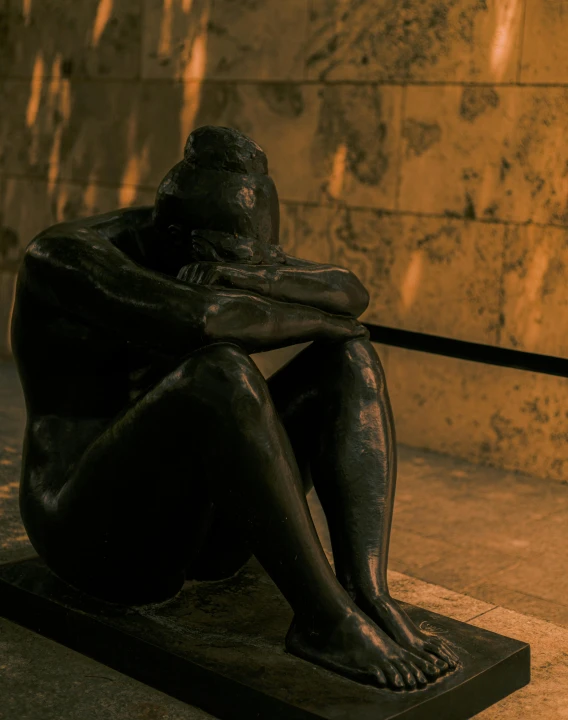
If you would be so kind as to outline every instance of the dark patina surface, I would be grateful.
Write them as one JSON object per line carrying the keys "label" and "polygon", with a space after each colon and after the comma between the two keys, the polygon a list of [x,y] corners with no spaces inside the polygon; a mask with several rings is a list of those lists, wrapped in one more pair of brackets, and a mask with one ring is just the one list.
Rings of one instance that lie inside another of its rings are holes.
{"label": "dark patina surface", "polygon": [[[29,244],[19,273],[12,325],[12,346],[26,400],[27,422],[23,451],[20,505],[24,526],[41,560],[61,582],[85,596],[131,608],[174,598],[187,581],[231,580],[254,556],[291,608],[286,626],[278,625],[281,644],[299,668],[305,660],[335,673],[357,693],[353,682],[403,692],[425,690],[457,676],[464,666],[451,634],[416,625],[415,617],[390,596],[386,574],[397,468],[395,431],[383,367],[360,317],[368,303],[368,292],[349,270],[290,257],[279,245],[278,197],[261,147],[231,128],[203,127],[190,134],[183,159],[162,180],[154,207],[129,209],[48,228]],[[249,355],[307,342],[312,344],[266,381]],[[305,498],[315,486],[328,522],[335,563],[334,574],[317,535]]]}
{"label": "dark patina surface", "polygon": [[73,590],[56,579],[39,560],[0,567],[0,612],[139,680],[225,720],[248,718],[273,720],[467,720],[529,682],[530,654],[528,645],[409,605],[403,606],[417,626],[451,637],[463,661],[462,667],[420,690],[400,692],[358,684],[286,653],[281,642],[293,614],[278,589],[253,559],[235,578],[211,583],[188,582],[178,597],[164,604],[135,608],[109,607]]}

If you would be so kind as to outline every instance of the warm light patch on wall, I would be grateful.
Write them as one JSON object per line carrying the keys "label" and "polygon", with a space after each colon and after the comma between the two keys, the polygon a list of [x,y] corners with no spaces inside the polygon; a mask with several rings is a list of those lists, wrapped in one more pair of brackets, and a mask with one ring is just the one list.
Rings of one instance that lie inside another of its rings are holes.
{"label": "warm light patch on wall", "polygon": [[98,6],[93,28],[91,43],[92,47],[97,47],[107,25],[111,17],[113,9],[113,0],[100,0]]}
{"label": "warm light patch on wall", "polygon": [[69,192],[67,187],[59,187],[56,200],[56,222],[62,222],[66,220],[65,213],[66,204],[67,204],[69,196]]}
{"label": "warm light patch on wall", "polygon": [[424,254],[423,250],[415,250],[412,254],[403,280],[401,284],[401,290],[400,290],[402,309],[406,311],[410,309],[416,298],[423,271],[424,258]]}
{"label": "warm light patch on wall", "polygon": [[63,127],[61,124],[56,130],[53,138],[52,145],[49,157],[48,184],[48,192],[51,196],[54,192],[60,171],[60,156]]}
{"label": "warm light patch on wall", "polygon": [[64,124],[69,121],[71,113],[71,100],[70,81],[66,78],[62,78],[62,56],[59,52],[55,57],[53,61],[51,73],[51,78],[48,91],[48,107],[51,112],[56,106]]}
{"label": "warm light patch on wall", "polygon": [[541,330],[542,310],[537,303],[542,290],[543,281],[551,259],[550,251],[546,247],[538,246],[535,251],[525,278],[523,291],[516,304],[515,315],[519,321],[519,326],[524,327],[523,338],[526,348],[533,348],[539,337]]}
{"label": "warm light patch on wall", "polygon": [[537,298],[541,290],[543,280],[549,265],[550,259],[550,254],[548,250],[539,245],[536,250],[525,280],[525,293],[527,298],[530,302],[534,302]]}
{"label": "warm light patch on wall", "polygon": [[183,85],[183,95],[179,121],[181,131],[180,138],[180,154],[182,157],[187,137],[193,128],[201,100],[201,82],[185,82]]}
{"label": "warm light patch on wall", "polygon": [[201,81],[186,81],[183,85],[183,89],[182,106],[180,112],[180,154],[182,157],[188,134],[193,130],[195,121],[201,100]]}
{"label": "warm light patch on wall", "polygon": [[207,37],[204,31],[204,33],[197,36],[192,46],[190,59],[185,68],[183,74],[184,78],[189,80],[194,79],[202,80],[205,74],[207,58]]}
{"label": "warm light patch on wall", "polygon": [[51,78],[49,85],[48,95],[48,99],[50,110],[54,107],[54,102],[58,96],[60,87],[62,71],[62,57],[61,53],[57,53],[52,63]]}
{"label": "warm light patch on wall", "polygon": [[83,194],[83,204],[87,213],[90,214],[94,214],[96,207],[98,196],[98,189],[96,182],[95,174],[91,172],[88,183]]}
{"label": "warm light patch on wall", "polygon": [[41,52],[38,52],[35,59],[30,86],[30,95],[28,101],[26,112],[26,124],[31,131],[31,137],[28,152],[29,162],[33,165],[37,162],[39,154],[39,135],[40,129],[37,120],[40,106],[43,87],[44,69],[44,60]]}
{"label": "warm light patch on wall", "polygon": [[133,110],[130,114],[128,122],[127,138],[128,160],[123,173],[118,195],[120,207],[126,207],[130,206],[135,202],[138,192],[137,186],[139,185],[143,174],[147,168],[149,156],[149,145],[147,141],[139,152],[136,147],[138,124],[137,112]]}
{"label": "warm light patch on wall", "polygon": [[518,28],[521,9],[521,4],[520,0],[500,0],[495,3],[496,7],[496,17],[495,30],[492,42],[490,56],[491,70],[496,80],[501,80],[503,77],[507,68],[514,45],[516,37],[516,29]]}
{"label": "warm light patch on wall", "polygon": [[209,6],[206,6],[200,19],[199,25],[202,31],[196,38],[191,49],[191,55],[183,74],[184,81],[183,90],[182,107],[180,113],[180,154],[183,154],[187,136],[193,128],[201,100],[201,91],[202,81],[205,75],[207,63],[207,38],[206,29],[209,17]]}
{"label": "warm light patch on wall", "polygon": [[160,30],[160,35],[158,49],[158,55],[169,55],[172,48],[172,36],[173,14],[173,0],[163,0],[163,5],[162,20]]}
{"label": "warm light patch on wall", "polygon": [[481,186],[477,192],[477,202],[475,202],[476,207],[482,210],[490,205],[495,193],[495,190],[499,181],[500,171],[500,167],[487,163],[483,171],[483,177]]}
{"label": "warm light patch on wall", "polygon": [[535,308],[529,314],[526,321],[526,327],[524,335],[524,339],[525,347],[528,348],[537,349],[535,346],[539,338],[542,327],[542,311]]}
{"label": "warm light patch on wall", "polygon": [[561,204],[564,203],[562,212],[568,216],[568,164],[566,170],[562,176],[559,180],[558,192]]}
{"label": "warm light patch on wall", "polygon": [[63,133],[70,119],[71,113],[71,92],[69,79],[61,77],[62,57],[59,53],[54,59],[52,67],[52,74],[48,94],[48,105],[51,112],[57,106],[58,114],[61,119],[58,126],[54,129],[51,149],[49,159],[48,182],[48,194],[53,195],[60,172],[61,160],[61,148]]}
{"label": "warm light patch on wall", "polygon": [[39,110],[42,90],[44,70],[44,60],[41,52],[38,52],[35,59],[32,75],[29,98],[26,113],[26,123],[29,128],[35,124]]}
{"label": "warm light patch on wall", "polygon": [[25,23],[26,27],[31,23],[32,0],[22,0],[22,12]]}
{"label": "warm light patch on wall", "polygon": [[343,189],[345,176],[348,150],[346,143],[341,143],[338,147],[334,155],[331,172],[328,184],[328,191],[333,198],[339,198]]}
{"label": "warm light patch on wall", "polygon": [[14,278],[10,303],[10,310],[8,318],[7,329],[6,346],[8,354],[12,354],[11,337],[11,328],[13,315],[15,294],[16,290],[16,278]]}
{"label": "warm light patch on wall", "polygon": [[123,174],[121,185],[119,191],[119,203],[120,207],[127,207],[133,205],[136,200],[138,189],[137,187],[140,183],[143,170],[148,161],[149,148],[146,144],[140,153],[135,153],[130,156]]}
{"label": "warm light patch on wall", "polygon": [[[183,78],[199,79],[203,77],[205,69],[206,51],[206,27],[209,16],[209,8],[206,4],[200,18],[196,17],[188,28],[189,37],[196,29],[197,37],[189,49],[191,54],[183,73]],[[158,56],[169,57],[173,50],[173,31],[180,8],[184,15],[189,15],[194,7],[193,0],[177,0],[177,4],[172,0],[163,0],[163,5],[158,46]]]}

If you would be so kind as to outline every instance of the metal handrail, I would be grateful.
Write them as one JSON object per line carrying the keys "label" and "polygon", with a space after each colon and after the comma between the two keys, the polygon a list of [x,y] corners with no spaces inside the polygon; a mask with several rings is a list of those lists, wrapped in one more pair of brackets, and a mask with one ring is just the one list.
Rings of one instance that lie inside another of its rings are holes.
{"label": "metal handrail", "polygon": [[364,323],[369,330],[373,342],[470,361],[556,376],[568,377],[568,359],[560,357],[522,351],[449,338],[435,335],[399,329],[368,323]]}

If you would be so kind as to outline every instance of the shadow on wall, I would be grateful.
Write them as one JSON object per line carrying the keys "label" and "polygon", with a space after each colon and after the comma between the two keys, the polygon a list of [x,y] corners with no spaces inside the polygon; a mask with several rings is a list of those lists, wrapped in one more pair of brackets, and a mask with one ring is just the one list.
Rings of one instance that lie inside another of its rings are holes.
{"label": "shadow on wall", "polygon": [[[185,138],[197,120],[200,97],[200,76],[205,75],[206,45],[201,30],[207,21],[209,1],[175,3],[176,14],[185,14],[187,54],[191,57],[191,83],[168,84],[166,104],[162,85],[140,81],[140,47],[142,28],[139,1],[122,0],[120,10],[115,11],[113,0],[90,0],[81,4],[81,14],[72,18],[58,7],[56,0],[24,0],[21,15],[9,15],[8,35],[0,67],[6,67],[11,78],[2,83],[4,106],[10,109],[1,122],[0,136],[4,171],[8,177],[4,185],[4,219],[0,252],[15,261],[14,233],[20,253],[36,231],[54,222],[151,200],[156,180],[179,159]],[[172,28],[181,21],[173,11],[173,3],[166,0],[155,38],[148,39],[156,45],[155,57],[158,64],[171,54]],[[63,32],[76,34],[75,42],[55,35],[60,18]],[[67,44],[71,51],[68,58],[58,48]]]}
{"label": "shadow on wall", "polygon": [[[568,357],[568,338],[559,320],[568,312],[568,169],[564,128],[568,121],[568,44],[565,31],[567,2],[521,0],[129,0],[0,0],[0,350],[5,349],[15,274],[24,247],[37,232],[55,222],[135,204],[149,204],[164,173],[180,159],[187,134],[201,124],[229,125],[253,137],[266,151],[282,203],[282,243],[295,255],[350,267],[370,290],[371,302],[363,320],[415,331]],[[384,353],[399,437],[404,442],[559,478],[566,477],[565,382],[525,374],[521,377],[480,366],[391,348]]]}
{"label": "shadow on wall", "polygon": [[[6,333],[5,298],[12,296],[14,274],[24,247],[37,232],[52,223],[135,204],[151,203],[160,177],[180,159],[187,133],[201,124],[230,125],[250,135],[266,149],[283,205],[283,238],[292,252],[317,260],[351,267],[369,288],[373,297],[365,320],[414,330],[531,350],[548,338],[546,352],[563,353],[568,345],[544,325],[556,300],[546,287],[557,255],[562,254],[568,213],[563,128],[568,110],[568,89],[515,84],[546,64],[522,65],[521,48],[532,58],[533,44],[523,30],[524,0],[453,0],[445,3],[423,0],[409,9],[408,3],[327,0],[115,0],[0,0],[0,104],[9,110],[0,116],[0,179],[2,196],[0,242],[0,338]],[[531,14],[536,38],[547,38],[552,30]]]}
{"label": "shadow on wall", "polygon": [[[17,269],[27,243],[41,230],[53,224],[122,207],[153,203],[156,185],[168,169],[180,159],[187,134],[199,123],[201,82],[206,73],[207,49],[205,29],[209,19],[210,0],[165,0],[152,22],[143,23],[140,0],[85,0],[79,11],[61,0],[14,0],[6,10],[0,0],[0,95],[3,111],[0,123],[0,185],[2,197],[0,221],[0,312],[1,350],[9,350],[9,314]],[[184,82],[154,82],[171,73],[168,64],[173,56],[184,62]],[[151,79],[142,81],[142,41],[147,51],[144,60]],[[173,47],[183,33],[183,51]]]}

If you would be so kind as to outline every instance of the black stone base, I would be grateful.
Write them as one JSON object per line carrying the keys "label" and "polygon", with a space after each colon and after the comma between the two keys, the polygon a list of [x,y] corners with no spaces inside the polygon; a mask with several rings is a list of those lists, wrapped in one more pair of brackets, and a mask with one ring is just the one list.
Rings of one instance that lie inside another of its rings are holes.
{"label": "black stone base", "polygon": [[417,624],[437,629],[452,639],[464,663],[462,668],[420,691],[398,692],[360,685],[285,653],[283,640],[292,616],[289,608],[271,581],[254,561],[232,580],[213,583],[187,583],[177,597],[167,603],[135,609],[101,604],[65,585],[52,575],[38,558],[0,566],[0,614],[179,699],[224,719],[305,720],[318,718],[342,720],[466,720],[530,682],[530,650],[528,645],[412,606],[405,607]]}

